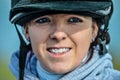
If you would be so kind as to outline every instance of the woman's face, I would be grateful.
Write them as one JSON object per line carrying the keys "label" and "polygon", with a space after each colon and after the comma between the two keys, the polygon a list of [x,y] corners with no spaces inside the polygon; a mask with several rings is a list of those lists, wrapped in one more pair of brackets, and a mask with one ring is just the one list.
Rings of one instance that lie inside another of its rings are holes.
{"label": "woman's face", "polygon": [[66,73],[71,71],[77,67],[81,64],[81,62],[88,52],[92,39],[96,37],[98,30],[98,28],[96,22],[93,21],[91,17],[83,16],[72,14],[54,14],[52,15],[47,15],[40,17],[37,18],[29,22],[25,27],[25,32],[26,38],[30,38],[31,43],[34,54],[35,54],[43,68],[47,70],[48,71],[60,74]]}

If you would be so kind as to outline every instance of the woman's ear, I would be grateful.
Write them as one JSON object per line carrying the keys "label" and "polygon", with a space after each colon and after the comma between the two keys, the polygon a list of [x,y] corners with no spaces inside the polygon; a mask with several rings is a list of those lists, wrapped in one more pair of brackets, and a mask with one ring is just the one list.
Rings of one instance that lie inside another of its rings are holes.
{"label": "woman's ear", "polygon": [[95,39],[98,34],[98,27],[100,26],[98,26],[96,21],[93,21],[93,34],[92,32],[93,37],[92,37],[94,41]]}
{"label": "woman's ear", "polygon": [[29,37],[28,26],[26,25],[23,26],[24,30],[23,28],[24,32],[24,34],[27,40],[29,41]]}

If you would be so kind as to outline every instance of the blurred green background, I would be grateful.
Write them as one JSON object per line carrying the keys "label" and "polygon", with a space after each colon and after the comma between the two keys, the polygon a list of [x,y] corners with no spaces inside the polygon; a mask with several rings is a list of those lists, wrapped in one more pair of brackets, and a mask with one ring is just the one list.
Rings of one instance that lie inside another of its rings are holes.
{"label": "blurred green background", "polygon": [[[14,27],[13,26],[9,21],[9,14],[10,4],[10,0],[0,0],[0,80],[15,80],[15,79],[11,73],[8,66],[9,64],[10,58],[12,53],[17,50],[19,49],[19,40],[16,32]],[[111,37],[110,49],[109,50],[110,54],[113,56],[113,60],[114,68],[118,70],[120,70],[120,0],[114,0],[114,12],[109,25],[110,29],[109,30]]]}

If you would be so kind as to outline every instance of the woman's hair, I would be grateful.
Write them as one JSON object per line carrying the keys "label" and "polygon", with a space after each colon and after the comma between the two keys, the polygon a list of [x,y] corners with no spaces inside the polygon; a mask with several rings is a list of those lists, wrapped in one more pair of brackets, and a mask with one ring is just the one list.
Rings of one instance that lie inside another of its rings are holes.
{"label": "woman's hair", "polygon": [[[107,46],[110,42],[110,36],[108,30],[108,28],[106,28],[107,25],[106,26],[104,25],[103,24],[101,20],[102,19],[97,18],[93,18],[93,21],[96,21],[98,28],[98,33],[95,39],[94,40],[91,44],[90,48],[93,48],[93,50],[95,46],[99,46],[100,50],[99,48],[99,53],[100,55],[103,54],[107,53],[108,49],[107,51],[106,44]],[[107,24],[109,23],[105,23]]]}

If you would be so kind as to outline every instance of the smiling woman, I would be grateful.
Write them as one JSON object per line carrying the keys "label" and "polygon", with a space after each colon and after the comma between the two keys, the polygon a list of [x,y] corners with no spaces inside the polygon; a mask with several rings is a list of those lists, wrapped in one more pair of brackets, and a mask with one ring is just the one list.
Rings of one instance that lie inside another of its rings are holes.
{"label": "smiling woman", "polygon": [[[10,67],[13,73],[16,77],[17,79],[22,80],[32,79],[32,80],[36,79],[45,80],[83,80],[81,79],[90,80],[115,80],[113,79],[118,80],[120,79],[120,72],[115,70],[114,69],[112,65],[111,59],[111,55],[108,53],[108,49],[107,47],[110,41],[110,39],[108,31],[108,24],[112,14],[113,10],[113,2],[110,0],[99,0],[101,1],[95,0],[63,0],[59,1],[59,0],[54,1],[56,0],[51,1],[47,0],[19,0],[15,1],[12,0],[12,5],[10,13],[10,20],[15,26],[20,39],[21,44],[20,46],[20,50],[14,53],[11,59]],[[20,33],[17,28],[17,25],[23,26],[22,27],[24,31],[24,34],[29,43],[30,44],[26,44],[22,38]]]}
{"label": "smiling woman", "polygon": [[[53,14],[51,15],[43,16],[29,22],[27,24],[25,27],[25,34],[28,40],[29,37],[32,47],[32,49],[36,56],[39,60],[44,69],[48,70],[48,71],[61,74],[62,73],[66,73],[72,70],[76,67],[80,65],[81,62],[87,53],[90,45],[91,42],[92,44],[92,38],[94,38],[97,36],[98,28],[97,24],[96,22],[92,22],[92,18],[91,17],[87,17],[69,14]],[[44,36],[42,36],[43,34],[44,32]]]}

